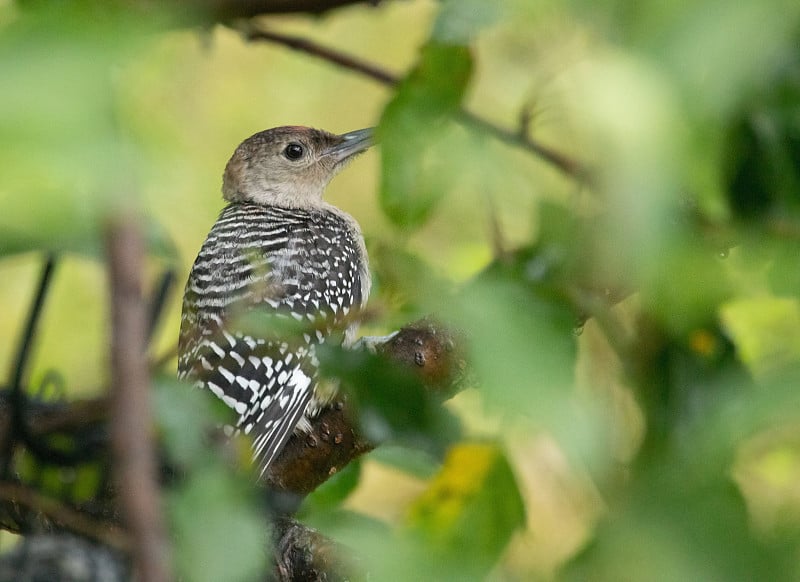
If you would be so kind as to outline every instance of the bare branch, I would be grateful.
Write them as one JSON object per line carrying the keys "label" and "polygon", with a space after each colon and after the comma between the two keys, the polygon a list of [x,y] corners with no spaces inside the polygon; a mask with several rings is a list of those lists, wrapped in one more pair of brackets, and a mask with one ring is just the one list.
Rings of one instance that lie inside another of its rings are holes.
{"label": "bare branch", "polygon": [[194,0],[195,8],[205,9],[215,20],[227,21],[239,18],[248,18],[263,14],[282,14],[295,13],[320,14],[349,5],[362,4],[378,5],[381,0]]}
{"label": "bare branch", "polygon": [[400,77],[385,70],[372,63],[342,52],[316,43],[306,38],[284,34],[247,24],[242,28],[246,39],[252,41],[265,41],[275,43],[306,54],[311,55],[349,70],[355,71],[380,83],[387,85],[395,85],[400,82]]}
{"label": "bare branch", "polygon": [[136,569],[141,579],[156,582],[165,582],[171,578],[167,559],[168,545],[161,511],[148,391],[149,373],[146,352],[148,318],[142,280],[144,253],[144,243],[137,223],[132,217],[123,215],[112,222],[107,235],[112,316],[111,370],[112,378],[111,404],[112,408],[111,439],[117,481],[120,493],[120,503],[133,540]]}
{"label": "bare branch", "polygon": [[[301,37],[286,35],[248,25],[243,29],[246,39],[271,42],[299,51],[361,74],[383,84],[393,86],[402,81],[399,77],[373,64],[348,54]],[[457,116],[457,120],[462,123],[512,146],[521,148],[533,154],[567,175],[581,182],[587,182],[590,178],[588,170],[583,164],[563,153],[544,145],[517,131],[512,131],[498,126],[469,111],[461,110]]]}
{"label": "bare branch", "polygon": [[346,560],[347,551],[330,539],[322,535],[317,531],[293,519],[283,518],[278,520],[275,525],[275,541],[276,551],[275,578],[281,582],[295,582],[303,580],[340,580],[359,579],[364,576],[354,576],[357,568]]}
{"label": "bare branch", "polygon": [[580,182],[590,182],[591,177],[589,171],[583,164],[563,153],[542,144],[527,136],[523,136],[518,132],[502,128],[468,111],[461,111],[458,118],[466,125],[486,133],[499,140],[509,145],[521,148],[537,156],[544,161],[558,169],[565,174]]}
{"label": "bare branch", "polygon": [[23,381],[29,358],[35,332],[49,287],[52,280],[52,276],[56,263],[55,255],[48,255],[43,266],[38,286],[24,330],[10,376],[11,387],[10,396],[12,402],[11,413],[11,423],[6,434],[5,441],[2,475],[8,476],[16,438],[24,438],[27,433],[25,424],[24,407],[25,395],[23,391]]}
{"label": "bare branch", "polygon": [[114,525],[92,519],[82,512],[72,508],[20,484],[8,483],[0,483],[0,503],[6,503],[24,507],[32,511],[43,514],[46,518],[71,531],[77,533],[121,551],[126,551],[130,549],[130,539],[126,532]]}

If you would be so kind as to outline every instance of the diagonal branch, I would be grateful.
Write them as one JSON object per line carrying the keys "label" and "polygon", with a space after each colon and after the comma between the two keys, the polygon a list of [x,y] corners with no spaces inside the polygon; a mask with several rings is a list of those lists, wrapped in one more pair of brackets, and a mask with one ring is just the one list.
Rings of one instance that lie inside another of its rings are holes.
{"label": "diagonal branch", "polygon": [[48,519],[73,532],[80,534],[118,550],[127,551],[130,547],[130,540],[127,534],[117,526],[104,521],[99,521],[91,518],[84,513],[20,484],[7,483],[0,483],[0,504],[12,504],[41,514]]}
{"label": "diagonal branch", "polygon": [[239,18],[248,18],[263,14],[286,14],[293,13],[322,14],[331,10],[354,4],[365,4],[378,5],[381,0],[193,0],[193,3],[207,9],[210,14],[217,19],[223,21]]}
{"label": "diagonal branch", "polygon": [[11,422],[4,452],[2,472],[4,476],[8,475],[16,439],[21,437],[25,440],[27,434],[25,412],[25,395],[23,391],[23,379],[26,372],[37,324],[40,318],[45,298],[49,289],[56,264],[55,255],[49,254],[46,259],[43,266],[38,286],[20,343],[11,376],[10,398],[11,402]]}
{"label": "diagonal branch", "polygon": [[379,66],[359,58],[331,48],[323,46],[303,37],[285,34],[253,26],[248,23],[242,29],[245,38],[250,41],[260,41],[271,42],[321,59],[346,69],[357,72],[380,83],[387,85],[396,85],[401,81],[400,77],[383,69]]}
{"label": "diagonal branch", "polygon": [[[402,79],[398,76],[372,63],[305,38],[281,33],[254,26],[248,23],[242,29],[246,39],[253,41],[262,41],[274,43],[318,58],[363,75],[385,85],[396,86]],[[459,122],[485,133],[509,145],[520,148],[531,153],[579,182],[588,182],[591,174],[583,164],[564,153],[544,145],[522,133],[503,128],[467,110],[461,110],[457,116]]]}

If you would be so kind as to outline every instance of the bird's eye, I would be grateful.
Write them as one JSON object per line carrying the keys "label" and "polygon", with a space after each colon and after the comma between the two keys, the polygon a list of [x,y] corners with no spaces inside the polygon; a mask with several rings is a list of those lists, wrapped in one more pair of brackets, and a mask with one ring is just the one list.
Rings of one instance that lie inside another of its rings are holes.
{"label": "bird's eye", "polygon": [[295,161],[300,159],[304,154],[304,150],[303,146],[297,143],[290,143],[284,150],[284,155],[290,160]]}

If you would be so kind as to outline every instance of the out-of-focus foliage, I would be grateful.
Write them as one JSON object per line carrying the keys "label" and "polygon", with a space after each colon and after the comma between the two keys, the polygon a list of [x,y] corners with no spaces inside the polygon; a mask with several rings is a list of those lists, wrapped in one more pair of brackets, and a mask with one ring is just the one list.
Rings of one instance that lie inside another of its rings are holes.
{"label": "out-of-focus foliage", "polygon": [[[252,476],[235,471],[233,464],[221,462],[221,458],[208,444],[210,428],[224,420],[225,416],[221,406],[198,391],[187,392],[187,387],[173,380],[162,380],[157,384],[155,392],[158,427],[167,446],[167,453],[178,468],[175,485],[167,495],[168,513],[173,533],[175,567],[180,576],[197,581],[236,580],[251,580],[263,572],[268,562],[266,549],[270,541],[269,528],[263,513],[259,509],[256,492],[252,489]],[[241,452],[243,459],[250,454],[244,444]]]}
{"label": "out-of-focus foliage", "polygon": [[[223,26],[202,33],[168,30],[169,16],[144,8],[100,8],[98,3],[0,5],[0,255],[51,248],[98,256],[105,213],[119,203],[133,203],[153,226],[152,252],[177,261],[184,275],[219,207],[219,175],[238,141],[267,126],[302,123],[341,132],[377,124],[382,144],[332,182],[328,199],[357,217],[367,237],[374,274],[373,331],[387,332],[430,311],[466,331],[478,385],[440,410],[415,380],[372,356],[331,351],[325,365],[350,383],[369,435],[388,444],[328,482],[306,502],[301,516],[358,554],[373,579],[618,580],[793,580],[798,578],[800,367],[800,4],[795,0],[677,0],[670,2],[543,0],[387,2],[376,10],[356,6],[318,19],[269,19],[266,24],[337,46],[400,73],[400,85],[387,89],[294,52],[244,42]],[[210,415],[190,391],[161,385],[156,393],[160,432],[173,458],[187,471],[167,495],[179,569],[188,580],[244,578],[264,564],[266,531],[245,484],[228,467],[219,464],[192,430]],[[37,378],[55,362],[74,391],[103,377],[104,324],[102,266],[70,258],[45,321]],[[493,123],[562,152],[587,169],[585,175],[568,177],[515,143],[499,142],[460,115],[464,107]],[[5,259],[0,294],[10,335],[27,296],[30,272],[24,258]],[[162,349],[175,341],[178,301],[154,345]],[[408,474],[402,486],[374,468],[381,463]],[[57,494],[63,474],[42,472],[45,489]]]}
{"label": "out-of-focus foliage", "polygon": [[420,536],[420,542],[430,555],[429,559],[433,569],[442,569],[450,579],[462,574],[467,577],[484,576],[495,564],[512,536],[525,522],[524,507],[511,468],[502,452],[492,445],[478,444],[460,444],[450,451],[439,474],[432,479],[428,488],[411,507],[409,513],[409,528]]}
{"label": "out-of-focus foliage", "polygon": [[[442,444],[452,439],[457,430],[452,421],[435,397],[429,395],[419,378],[407,369],[399,367],[386,358],[363,351],[358,351],[322,346],[320,357],[323,372],[331,377],[339,378],[346,384],[359,412],[362,430],[371,442],[382,443],[391,439],[415,443],[419,446],[441,452]],[[379,390],[375,386],[392,386],[393,390]]]}
{"label": "out-of-focus foliage", "polygon": [[4,26],[0,40],[0,69],[3,73],[4,88],[0,97],[0,133],[3,137],[3,154],[0,158],[0,171],[4,177],[0,191],[3,200],[1,254],[44,248],[98,253],[103,212],[139,197],[137,186],[139,153],[120,123],[115,102],[122,86],[114,70],[128,63],[160,27],[163,15],[155,14],[152,19],[133,19],[116,4],[69,3],[59,6],[42,6],[23,11]]}
{"label": "out-of-focus foliage", "polygon": [[433,42],[423,48],[418,66],[402,84],[393,100],[385,109],[379,132],[382,148],[383,171],[381,192],[383,207],[388,216],[400,226],[418,226],[428,217],[438,199],[445,194],[450,185],[447,179],[447,154],[439,143],[443,125],[451,113],[458,107],[462,93],[469,79],[471,60],[466,47]]}

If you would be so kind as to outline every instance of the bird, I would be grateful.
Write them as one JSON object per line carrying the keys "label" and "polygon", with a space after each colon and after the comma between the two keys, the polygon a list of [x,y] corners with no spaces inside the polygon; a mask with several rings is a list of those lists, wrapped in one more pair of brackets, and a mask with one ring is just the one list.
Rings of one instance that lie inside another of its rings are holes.
{"label": "bird", "polygon": [[[252,459],[259,478],[264,477],[292,434],[309,433],[313,418],[333,401],[337,384],[320,380],[318,350],[323,343],[341,342],[346,348],[354,343],[360,314],[367,302],[371,285],[368,257],[360,226],[352,216],[322,199],[327,184],[346,164],[373,144],[372,128],[338,134],[302,126],[284,126],[261,131],[244,140],[233,153],[223,173],[222,194],[227,203],[205,239],[190,272],[184,292],[179,340],[178,377],[213,393],[233,410],[235,421],[223,428],[229,437],[244,433],[252,438]],[[250,316],[262,316],[260,325],[247,322]]]}

